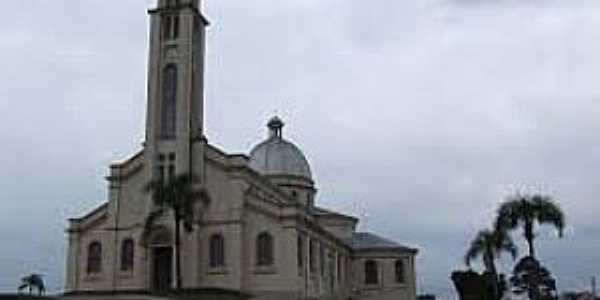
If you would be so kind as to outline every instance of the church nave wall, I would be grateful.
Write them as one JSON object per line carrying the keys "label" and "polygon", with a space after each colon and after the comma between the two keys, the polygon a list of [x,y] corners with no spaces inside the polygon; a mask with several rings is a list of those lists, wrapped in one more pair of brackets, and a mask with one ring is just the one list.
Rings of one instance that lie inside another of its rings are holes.
{"label": "church nave wall", "polygon": [[350,251],[345,247],[332,240],[328,235],[323,235],[321,232],[313,230],[309,227],[304,227],[305,224],[298,224],[299,229],[296,234],[301,236],[304,249],[302,253],[304,257],[303,270],[299,272],[299,281],[301,294],[311,297],[337,296],[348,295],[350,282],[345,274],[348,268],[344,262],[350,257]]}
{"label": "church nave wall", "polygon": [[[246,259],[244,267],[244,277],[243,286],[244,290],[255,291],[288,291],[297,289],[297,277],[295,244],[296,242],[296,231],[292,228],[285,228],[277,214],[267,213],[263,210],[249,207],[244,212],[244,229],[243,234],[245,251],[244,255]],[[261,261],[261,253],[266,252],[268,257],[269,249],[261,251],[261,246],[259,245],[261,240],[271,241],[272,246],[270,256],[265,260]]]}
{"label": "church nave wall", "polygon": [[[240,221],[227,221],[214,221],[203,223],[200,230],[196,233],[198,240],[197,246],[191,249],[192,243],[190,243],[190,249],[195,257],[189,262],[195,261],[194,269],[195,275],[195,281],[194,283],[196,287],[214,287],[237,290],[241,289],[241,270],[243,251],[241,247],[242,235],[242,226]],[[221,243],[214,243],[220,239]]]}
{"label": "church nave wall", "polygon": [[[116,245],[118,261],[116,261],[115,270],[117,272],[115,281],[116,289],[123,290],[134,290],[147,288],[148,282],[143,274],[147,274],[149,269],[148,250],[145,246],[140,243],[142,232],[142,227],[138,227],[132,229],[118,232],[118,244]],[[123,246],[128,240],[133,242],[133,247],[132,251],[133,257],[133,261],[129,269],[123,267],[124,261],[124,251],[126,251]]]}
{"label": "church nave wall", "polygon": [[[91,290],[108,290],[112,288],[112,277],[114,270],[113,266],[114,256],[114,252],[112,247],[114,236],[113,232],[102,228],[87,230],[80,233],[79,238],[76,242],[77,244],[76,258],[77,264],[75,272],[77,277],[76,289],[80,291]],[[94,261],[95,268],[90,266],[90,261]]]}
{"label": "church nave wall", "polygon": [[371,251],[362,253],[360,252],[355,255],[353,262],[353,286],[364,295],[371,295],[381,293],[386,293],[390,295],[396,295],[397,299],[416,299],[415,291],[416,281],[414,259],[413,255],[396,251],[391,252],[387,251]]}

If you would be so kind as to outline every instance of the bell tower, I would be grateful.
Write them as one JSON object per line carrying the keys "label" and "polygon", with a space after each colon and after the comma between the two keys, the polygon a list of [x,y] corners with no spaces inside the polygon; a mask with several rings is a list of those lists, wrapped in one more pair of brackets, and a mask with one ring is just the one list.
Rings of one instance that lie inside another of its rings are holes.
{"label": "bell tower", "polygon": [[157,8],[149,10],[150,20],[150,31],[148,71],[148,90],[145,151],[147,163],[158,176],[169,176],[179,173],[191,172],[194,158],[192,148],[195,141],[202,140],[203,132],[205,34],[208,22],[200,10],[200,0],[158,0]]}

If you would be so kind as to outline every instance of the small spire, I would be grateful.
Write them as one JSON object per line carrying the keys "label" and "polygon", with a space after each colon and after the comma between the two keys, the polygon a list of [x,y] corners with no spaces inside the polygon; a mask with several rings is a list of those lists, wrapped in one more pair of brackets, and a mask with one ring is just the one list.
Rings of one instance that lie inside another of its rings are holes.
{"label": "small spire", "polygon": [[267,126],[269,129],[270,133],[270,137],[275,137],[282,138],[282,128],[283,128],[285,124],[284,123],[278,116],[275,116],[271,118],[267,124]]}

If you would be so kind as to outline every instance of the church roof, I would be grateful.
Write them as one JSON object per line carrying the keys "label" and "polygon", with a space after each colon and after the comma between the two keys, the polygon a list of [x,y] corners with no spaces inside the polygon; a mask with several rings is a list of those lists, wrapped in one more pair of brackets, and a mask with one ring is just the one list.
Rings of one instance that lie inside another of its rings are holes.
{"label": "church roof", "polygon": [[355,217],[336,212],[331,210],[316,206],[314,206],[310,208],[310,213],[317,216],[332,216],[346,218],[357,220],[359,220]]}
{"label": "church roof", "polygon": [[75,222],[79,222],[88,219],[93,216],[99,213],[106,213],[106,209],[108,208],[108,202],[105,202],[86,214],[80,217],[72,218],[71,218],[68,220]]}
{"label": "church roof", "polygon": [[286,175],[297,176],[309,179],[312,178],[310,167],[308,161],[302,152],[297,146],[283,138],[282,131],[284,124],[278,117],[274,117],[268,123],[270,134],[268,138],[253,148],[250,153],[250,166],[259,173],[265,175]]}
{"label": "church roof", "polygon": [[418,250],[414,248],[403,245],[382,237],[369,232],[354,232],[352,238],[351,245],[354,250],[362,251],[369,250],[399,250],[411,252],[416,253]]}

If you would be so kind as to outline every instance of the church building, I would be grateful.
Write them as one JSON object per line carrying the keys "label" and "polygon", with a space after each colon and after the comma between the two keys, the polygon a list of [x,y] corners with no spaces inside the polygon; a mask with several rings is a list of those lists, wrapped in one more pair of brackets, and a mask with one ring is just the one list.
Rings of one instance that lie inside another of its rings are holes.
{"label": "church building", "polygon": [[[207,20],[202,14],[199,0],[158,0],[157,7],[149,10],[150,20],[146,133],[142,149],[126,160],[110,165],[107,202],[81,217],[69,219],[65,293],[159,291],[175,288],[175,248],[179,247],[181,259],[181,284],[184,289],[215,289],[232,290],[254,295],[259,299],[385,299],[416,300],[415,258],[418,251],[372,233],[356,231],[357,218],[321,207],[316,203],[317,185],[314,181],[309,162],[297,146],[285,138],[283,121],[275,116],[267,122],[267,136],[247,154],[231,154],[210,144],[203,134],[205,57]],[[175,227],[170,211],[160,214],[145,186],[159,178],[167,178],[180,174],[191,174],[194,188],[203,191],[202,196],[189,209],[194,211],[189,230],[181,230],[181,245],[175,245]],[[147,226],[148,217],[154,218],[153,226]]]}

